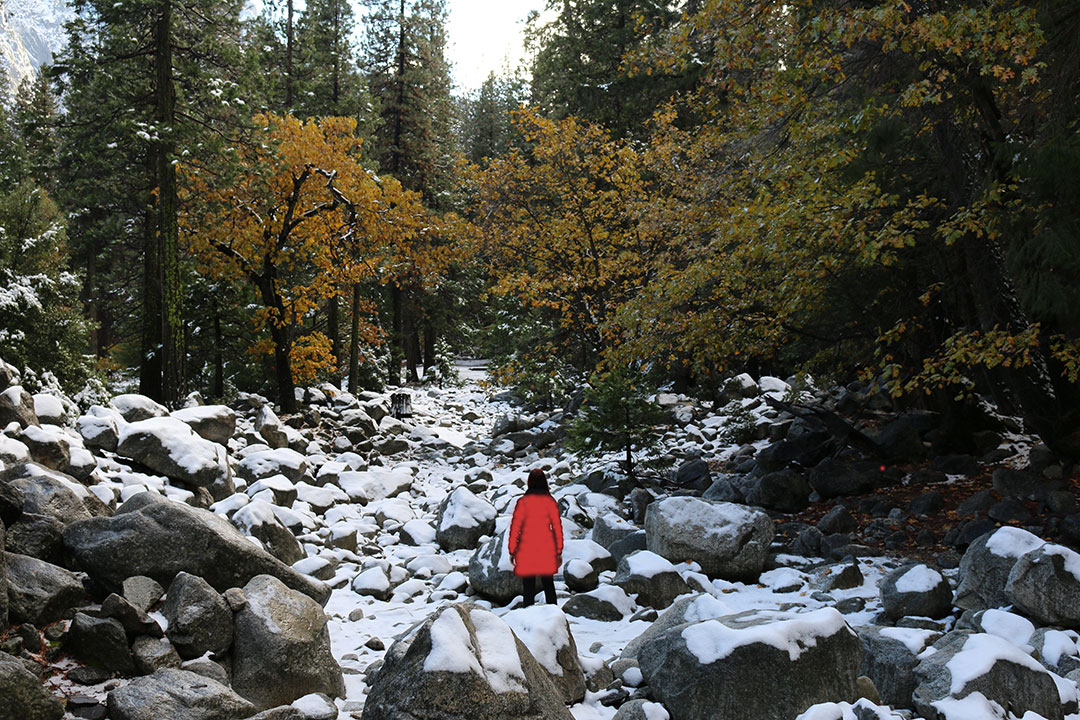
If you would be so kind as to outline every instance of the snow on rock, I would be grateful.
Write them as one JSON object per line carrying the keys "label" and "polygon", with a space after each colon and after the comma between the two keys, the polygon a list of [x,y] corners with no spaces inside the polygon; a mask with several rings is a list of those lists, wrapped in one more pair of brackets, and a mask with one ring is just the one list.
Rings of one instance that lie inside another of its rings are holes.
{"label": "snow on rock", "polygon": [[202,405],[174,411],[171,415],[175,418],[187,423],[197,434],[206,439],[222,445],[227,445],[228,441],[234,434],[236,423],[236,413],[225,405]]}
{"label": "snow on rock", "polygon": [[167,408],[145,396],[137,394],[122,394],[111,399],[109,403],[112,408],[119,412],[126,422],[142,421],[147,419],[164,417],[169,414]]}
{"label": "snow on rock", "polygon": [[245,456],[240,462],[237,468],[237,474],[250,483],[279,474],[283,475],[293,482],[300,481],[308,471],[308,464],[305,456],[289,448],[274,449],[257,451]]}
{"label": "snow on rock", "polygon": [[384,720],[412,716],[437,716],[446,720],[522,720],[539,717],[555,720],[570,720],[572,716],[563,703],[561,694],[542,667],[504,621],[489,611],[472,605],[452,604],[441,608],[393,644],[387,652],[384,664],[372,679],[364,710],[365,720]]}
{"label": "snow on rock", "polygon": [[353,501],[366,504],[375,501],[393,497],[409,490],[412,485],[413,477],[409,472],[398,470],[388,470],[381,468],[372,468],[367,471],[348,471],[340,473],[337,483],[341,488]]}
{"label": "snow on rock", "polygon": [[1029,654],[1033,649],[1029,643],[1035,631],[1035,625],[1028,619],[1010,612],[997,609],[989,609],[976,614],[974,625],[982,632],[1000,637]]}
{"label": "snow on rock", "polygon": [[880,586],[882,604],[885,612],[890,618],[897,619],[907,616],[914,616],[940,618],[948,614],[952,606],[953,593],[947,579],[938,571],[922,564],[907,564],[886,575],[882,580]]}
{"label": "snow on rock", "polygon": [[1045,544],[1040,547],[1029,551],[1020,557],[1010,571],[1005,589],[1006,593],[1015,607],[1042,625],[1053,625],[1080,629],[1080,554],[1063,546],[1051,544]]}
{"label": "snow on rock", "polygon": [[444,550],[474,549],[481,536],[493,534],[497,512],[490,503],[478,497],[466,487],[459,486],[443,500],[439,508],[436,525],[436,540]]}
{"label": "snow on rock", "polygon": [[689,591],[688,585],[671,562],[657,554],[647,550],[639,550],[626,555],[617,562],[615,577],[612,582],[630,594],[635,594],[640,604],[659,609],[667,607],[680,595]]}
{"label": "snow on rock", "polygon": [[962,558],[958,572],[954,604],[962,609],[979,610],[1011,605],[1012,601],[1006,592],[1006,585],[1012,568],[1023,555],[1042,546],[1045,542],[1036,535],[1021,529],[1005,526],[978,538],[971,543]]}
{"label": "snow on rock", "polygon": [[39,421],[34,410],[34,402],[32,396],[20,386],[16,385],[0,391],[0,428],[4,428],[12,422],[16,422],[19,426],[24,428],[30,426],[38,425]]}
{"label": "snow on rock", "polygon": [[57,396],[47,393],[38,393],[33,396],[33,403],[35,412],[40,422],[58,425],[62,425],[66,422],[67,414],[62,401]]}
{"label": "snow on rock", "polygon": [[86,414],[80,416],[76,422],[77,428],[87,447],[103,449],[115,453],[119,436],[119,428],[127,423],[116,409],[95,405],[89,408]]}
{"label": "snow on rock", "polygon": [[502,619],[510,626],[514,633],[525,645],[550,677],[563,696],[563,701],[569,705],[583,700],[585,692],[584,676],[577,649],[566,615],[557,606],[537,605],[512,610],[503,615]]}
{"label": "snow on rock", "polygon": [[760,574],[774,534],[774,525],[770,517],[762,511],[732,503],[710,502],[696,497],[682,496],[668,498],[649,504],[645,517],[646,540],[648,549],[674,562],[689,561],[697,562],[708,576],[729,579],[755,578]]}
{"label": "snow on rock", "polygon": [[231,473],[224,448],[200,437],[186,424],[179,420],[169,417],[154,417],[130,422],[120,430],[117,448],[117,454],[132,459],[168,477],[191,485],[204,487],[231,482]]}
{"label": "snow on rock", "polygon": [[861,699],[854,703],[842,702],[832,702],[816,704],[798,716],[795,720],[906,720],[906,716],[896,713],[892,708],[875,704],[865,699]]}

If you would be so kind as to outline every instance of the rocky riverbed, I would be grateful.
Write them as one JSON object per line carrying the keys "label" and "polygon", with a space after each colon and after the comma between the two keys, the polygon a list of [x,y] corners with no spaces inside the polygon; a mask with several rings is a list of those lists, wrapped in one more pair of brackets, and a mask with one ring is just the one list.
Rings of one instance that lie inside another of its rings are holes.
{"label": "rocky riverbed", "polygon": [[[394,419],[390,394],[349,395],[329,386],[300,390],[301,412],[282,418],[265,398],[243,394],[227,406],[203,404],[196,396],[175,413],[132,393],[78,403],[58,393],[28,393],[16,369],[0,364],[0,540],[0,696],[0,718],[220,719],[225,718],[496,718],[821,720],[1015,718],[1078,719],[1076,680],[1080,677],[1080,556],[1073,550],[1080,528],[1073,474],[1011,420],[985,409],[960,440],[930,413],[895,413],[887,401],[858,387],[797,391],[781,379],[740,376],[712,403],[663,392],[654,397],[673,416],[662,445],[675,463],[669,475],[632,483],[600,461],[588,463],[562,450],[564,412],[529,413],[482,384],[482,365],[462,363],[460,387],[410,389],[412,416]],[[502,538],[529,468],[545,468],[563,514],[566,545],[556,584],[559,605],[522,608]]]}

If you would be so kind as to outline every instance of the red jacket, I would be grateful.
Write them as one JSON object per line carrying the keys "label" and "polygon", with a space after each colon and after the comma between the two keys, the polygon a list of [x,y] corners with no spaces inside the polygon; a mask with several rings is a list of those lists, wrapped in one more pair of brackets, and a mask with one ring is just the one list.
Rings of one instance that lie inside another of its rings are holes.
{"label": "red jacket", "polygon": [[514,571],[517,576],[553,575],[558,571],[557,558],[562,553],[563,543],[561,522],[556,501],[548,494],[526,494],[518,500],[512,518],[508,540],[508,548],[515,565]]}

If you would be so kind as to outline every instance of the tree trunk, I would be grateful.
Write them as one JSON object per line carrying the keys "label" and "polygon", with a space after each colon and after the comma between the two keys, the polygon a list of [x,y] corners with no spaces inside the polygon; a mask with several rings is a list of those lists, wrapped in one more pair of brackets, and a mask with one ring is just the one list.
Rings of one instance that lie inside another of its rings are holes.
{"label": "tree trunk", "polygon": [[361,296],[360,283],[354,283],[352,290],[351,327],[349,358],[348,392],[355,395],[358,390],[359,350],[359,331]]}
{"label": "tree trunk", "polygon": [[[156,400],[162,400],[162,326],[163,308],[162,285],[162,268],[160,238],[157,228],[158,215],[157,209],[149,198],[146,210],[144,245],[143,287],[140,356],[140,374],[139,393]],[[151,187],[157,186],[152,152],[147,158],[147,169]]]}
{"label": "tree trunk", "polygon": [[420,348],[416,323],[416,308],[414,303],[406,302],[404,307],[403,326],[403,340],[406,363],[406,378],[409,383],[419,383],[420,379],[416,368],[420,363]]}
{"label": "tree trunk", "polygon": [[430,318],[425,325],[423,337],[423,361],[425,369],[425,375],[427,370],[436,366],[437,362],[436,353],[437,333],[435,329],[432,325]]}
{"label": "tree trunk", "polygon": [[214,368],[213,397],[219,400],[224,397],[224,367],[223,339],[221,325],[220,309],[215,302],[213,328],[214,336]]}
{"label": "tree trunk", "polygon": [[91,246],[87,262],[86,278],[83,288],[83,300],[86,310],[86,314],[90,321],[89,352],[99,358],[103,357],[103,347],[101,342],[99,308],[96,286],[97,278],[97,255],[95,249]]}
{"label": "tree trunk", "polygon": [[402,291],[395,283],[389,286],[391,305],[391,336],[389,341],[390,363],[388,374],[388,384],[395,386],[400,385],[401,381],[402,341],[403,315],[403,304]]}
{"label": "tree trunk", "polygon": [[391,173],[399,176],[403,161],[402,138],[403,134],[405,95],[406,47],[406,27],[405,0],[400,0],[399,19],[399,31],[397,55],[396,102],[393,123],[393,145],[391,149],[390,166]]}
{"label": "tree trunk", "polygon": [[275,310],[276,320],[272,317],[269,324],[274,348],[274,371],[280,405],[284,413],[295,413],[296,405],[294,387],[291,371],[291,327],[286,319],[284,305],[276,290],[276,279],[273,272],[273,267],[268,259],[264,264],[264,273],[259,278],[261,298],[264,306]]}
{"label": "tree trunk", "polygon": [[343,353],[339,322],[339,297],[336,293],[328,300],[327,319],[328,331],[330,338],[334,363],[334,368],[331,374],[334,384],[339,387],[341,382]]}

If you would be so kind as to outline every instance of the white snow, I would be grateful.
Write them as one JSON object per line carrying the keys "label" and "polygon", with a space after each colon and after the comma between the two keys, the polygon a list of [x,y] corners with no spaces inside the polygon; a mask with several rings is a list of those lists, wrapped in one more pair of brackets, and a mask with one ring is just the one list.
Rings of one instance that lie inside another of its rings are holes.
{"label": "white snow", "polygon": [[1006,710],[996,702],[987,698],[980,692],[974,692],[960,699],[950,697],[930,703],[941,714],[944,720],[1007,720]]}
{"label": "white snow", "polygon": [[462,486],[455,489],[450,495],[439,526],[439,530],[447,530],[452,527],[469,528],[475,527],[495,519],[497,512],[491,504],[478,497],[466,487]]}
{"label": "white snow", "polygon": [[1033,648],[1028,644],[1035,629],[1035,625],[1025,618],[1010,612],[997,609],[988,609],[981,614],[980,624],[984,632],[1000,637],[1028,653],[1032,652]]}
{"label": "white snow", "polygon": [[720,502],[712,502],[689,496],[668,497],[652,505],[668,526],[686,528],[691,532],[698,532],[709,538],[714,538],[718,540],[734,537],[746,525],[752,523],[761,512],[739,504]]}
{"label": "white snow", "polygon": [[168,410],[163,406],[145,396],[137,394],[123,394],[113,397],[110,401],[111,406],[124,416],[133,411],[140,411],[152,417],[162,417],[168,415]]}
{"label": "white snow", "polygon": [[999,661],[1006,661],[1042,673],[1048,672],[1036,660],[1008,641],[998,636],[984,633],[977,633],[968,637],[961,651],[955,654],[946,665],[951,675],[951,684],[950,691],[953,696],[960,696],[967,684],[985,674]]}
{"label": "white snow", "polygon": [[33,395],[33,400],[35,412],[39,417],[62,418],[66,415],[64,407],[60,399],[51,394],[41,393]]}
{"label": "white snow", "polygon": [[1043,553],[1048,556],[1057,556],[1063,558],[1064,568],[1066,572],[1070,573],[1077,582],[1080,582],[1080,554],[1066,547],[1055,544],[1046,544],[1042,549]]}
{"label": "white snow", "polygon": [[703,664],[710,664],[726,657],[739,647],[757,643],[762,643],[786,652],[792,661],[797,660],[805,649],[815,647],[818,639],[829,637],[839,632],[851,632],[842,615],[833,608],[825,608],[802,614],[788,613],[778,613],[775,621],[740,629],[731,628],[717,620],[706,620],[687,627],[681,633],[689,651]]}
{"label": "white snow", "polygon": [[182,470],[191,475],[212,470],[224,476],[226,463],[225,451],[222,447],[197,435],[186,423],[171,417],[155,417],[127,424],[119,431],[119,443],[124,443],[126,439],[135,434],[148,434],[155,437],[174,463]]}
{"label": "white snow", "polygon": [[659,555],[647,550],[640,550],[625,557],[629,570],[632,575],[648,578],[664,573],[674,573],[678,571],[671,562]]}
{"label": "white snow", "polygon": [[469,611],[469,618],[475,628],[475,645],[458,607],[443,611],[430,626],[431,649],[423,664],[423,670],[427,672],[475,673],[484,677],[496,693],[523,692],[524,673],[510,627],[491,612],[475,607]]}
{"label": "white snow", "polygon": [[1077,641],[1068,633],[1064,631],[1051,629],[1045,631],[1041,653],[1043,660],[1050,665],[1055,667],[1059,665],[1061,658],[1078,655]]}
{"label": "white snow", "polygon": [[882,636],[897,640],[904,644],[911,653],[917,655],[925,649],[934,637],[940,634],[934,631],[914,628],[886,627],[881,630]]}
{"label": "white snow", "polygon": [[942,574],[922,563],[911,568],[896,580],[895,589],[901,593],[926,593],[931,591],[943,581]]}
{"label": "white snow", "polygon": [[502,615],[502,619],[506,622],[539,663],[552,675],[562,676],[564,672],[557,659],[558,650],[569,646],[570,640],[567,617],[558,607],[547,605],[537,605],[529,607],[514,609]]}
{"label": "white snow", "polygon": [[902,720],[906,717],[894,711],[888,707],[876,705],[865,699],[861,699],[853,704],[845,702],[828,702],[816,704],[794,719],[797,720],[872,720]]}
{"label": "white snow", "polygon": [[1037,536],[1025,530],[1008,526],[1003,526],[994,532],[987,541],[986,548],[992,553],[1000,557],[1009,558],[1018,558],[1030,551],[1042,546],[1046,542]]}

